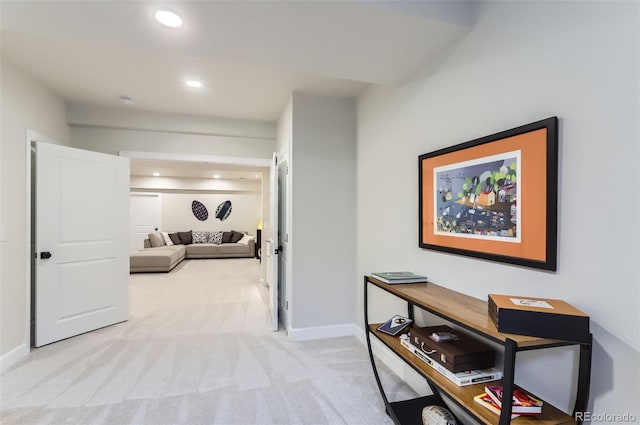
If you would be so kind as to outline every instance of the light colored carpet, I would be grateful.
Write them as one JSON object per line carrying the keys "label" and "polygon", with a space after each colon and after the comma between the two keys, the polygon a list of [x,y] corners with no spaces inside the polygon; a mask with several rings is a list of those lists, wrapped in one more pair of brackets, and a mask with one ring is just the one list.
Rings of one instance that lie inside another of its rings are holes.
{"label": "light colored carpet", "polygon": [[[259,286],[259,263],[254,259],[187,260],[169,274],[137,274],[131,276],[129,321],[33,350],[29,357],[1,376],[0,423],[5,424],[187,424],[191,425],[220,424],[283,424],[391,424],[377,389],[365,347],[352,337],[302,342],[290,342],[283,331],[271,332],[268,312],[265,306],[266,288]],[[391,400],[415,396],[411,389],[384,367],[380,372],[386,386],[393,389]]]}

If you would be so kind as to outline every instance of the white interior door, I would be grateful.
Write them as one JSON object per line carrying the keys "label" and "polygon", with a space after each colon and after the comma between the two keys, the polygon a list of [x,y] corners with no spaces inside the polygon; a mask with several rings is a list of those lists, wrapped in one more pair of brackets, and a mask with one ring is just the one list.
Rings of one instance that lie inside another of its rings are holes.
{"label": "white interior door", "polygon": [[270,170],[270,210],[271,234],[267,243],[267,259],[270,263],[269,272],[267,278],[267,282],[269,286],[270,305],[273,331],[277,331],[279,326],[278,317],[278,248],[277,242],[278,238],[278,177],[277,156],[274,152]]}
{"label": "white interior door", "polygon": [[36,195],[35,199],[36,223],[35,343],[37,347],[128,319],[129,243],[129,159],[45,143],[36,144]]}
{"label": "white interior door", "polygon": [[130,214],[131,236],[130,248],[132,251],[144,249],[144,241],[148,236],[148,234],[158,230],[160,227],[160,194],[154,193],[130,193]]}

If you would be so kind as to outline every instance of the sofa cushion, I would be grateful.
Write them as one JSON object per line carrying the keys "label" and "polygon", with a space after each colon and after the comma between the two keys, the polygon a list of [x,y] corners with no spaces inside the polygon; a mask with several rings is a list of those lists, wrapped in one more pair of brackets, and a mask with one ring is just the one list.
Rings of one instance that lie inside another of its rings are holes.
{"label": "sofa cushion", "polygon": [[253,236],[247,235],[249,234],[244,234],[242,238],[237,243],[245,245],[248,245],[251,240],[254,239]]}
{"label": "sofa cushion", "polygon": [[192,232],[191,230],[187,232],[178,232],[178,235],[182,244],[187,245],[192,244]]}
{"label": "sofa cushion", "polygon": [[216,232],[210,232],[209,237],[208,243],[210,243],[218,245],[222,244],[223,233],[222,231],[218,231]]}
{"label": "sofa cushion", "polygon": [[205,231],[193,231],[192,234],[193,240],[193,244],[197,244],[208,243],[209,236],[209,232]]}
{"label": "sofa cushion", "polygon": [[174,245],[177,245],[182,244],[181,240],[177,233],[170,233],[169,236]]}
{"label": "sofa cushion", "polygon": [[153,232],[148,235],[150,241],[151,247],[161,247],[166,245],[163,237],[161,233],[159,232]]}
{"label": "sofa cushion", "polygon": [[130,272],[168,272],[180,262],[184,258],[184,253],[177,249],[167,249],[157,248],[159,249],[150,248],[134,253],[130,255]]}
{"label": "sofa cushion", "polygon": [[219,248],[223,245],[218,245],[206,243],[200,244],[193,244],[186,247],[186,258],[207,258],[208,255],[214,257],[218,254]]}
{"label": "sofa cushion", "polygon": [[219,246],[218,254],[237,255],[241,254],[243,255],[248,254],[252,254],[249,245],[235,243],[233,244],[223,244]]}
{"label": "sofa cushion", "polygon": [[231,243],[231,239],[233,235],[233,232],[223,232],[223,236],[222,243]]}
{"label": "sofa cushion", "polygon": [[233,230],[232,231],[232,236],[230,240],[231,243],[236,243],[241,240],[244,235],[244,233]]}

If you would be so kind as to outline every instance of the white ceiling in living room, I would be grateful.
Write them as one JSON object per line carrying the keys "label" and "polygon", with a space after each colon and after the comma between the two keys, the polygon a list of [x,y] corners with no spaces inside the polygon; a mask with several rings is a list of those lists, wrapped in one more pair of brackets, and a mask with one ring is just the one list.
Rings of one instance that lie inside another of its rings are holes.
{"label": "white ceiling in living room", "polygon": [[[1,56],[32,75],[64,100],[73,103],[176,113],[267,121],[277,121],[292,91],[347,97],[356,97],[372,84],[401,85],[462,38],[473,25],[476,1],[300,1],[179,1],[158,3],[147,1],[1,1]],[[153,19],[153,14],[161,7],[181,14],[185,25],[177,29],[165,28]],[[204,89],[186,89],[184,79],[196,77],[204,81]],[[132,97],[133,106],[119,103],[120,96]]]}

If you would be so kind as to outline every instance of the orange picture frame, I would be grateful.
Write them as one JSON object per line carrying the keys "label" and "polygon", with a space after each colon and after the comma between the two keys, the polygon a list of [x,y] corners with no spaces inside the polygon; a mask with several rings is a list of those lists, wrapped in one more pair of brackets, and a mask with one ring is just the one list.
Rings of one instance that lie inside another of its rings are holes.
{"label": "orange picture frame", "polygon": [[556,116],[419,156],[419,246],[423,248],[547,270],[555,271],[557,266],[557,187],[558,165],[558,120]]}

